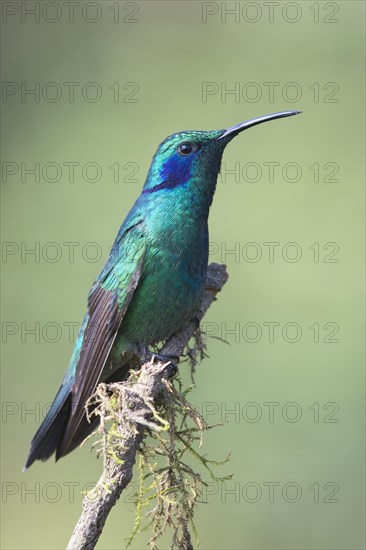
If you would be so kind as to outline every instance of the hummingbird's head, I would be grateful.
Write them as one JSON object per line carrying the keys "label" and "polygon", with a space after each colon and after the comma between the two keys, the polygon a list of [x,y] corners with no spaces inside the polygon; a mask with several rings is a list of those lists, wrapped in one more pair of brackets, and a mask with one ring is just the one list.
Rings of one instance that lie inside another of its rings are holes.
{"label": "hummingbird's head", "polygon": [[211,193],[211,200],[214,191],[218,174],[220,169],[222,154],[227,144],[236,136],[244,130],[267,121],[298,114],[300,111],[285,111],[264,116],[241,123],[228,129],[208,131],[185,131],[174,134],[166,138],[160,145],[154,156],[143,190],[143,194],[148,194],[166,190],[166,191],[189,185],[191,189],[203,192]]}

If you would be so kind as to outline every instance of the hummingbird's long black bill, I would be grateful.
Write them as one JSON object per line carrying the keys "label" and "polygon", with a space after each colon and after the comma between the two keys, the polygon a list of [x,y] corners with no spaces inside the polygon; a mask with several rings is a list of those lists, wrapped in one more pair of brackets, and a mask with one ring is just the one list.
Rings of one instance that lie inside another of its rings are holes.
{"label": "hummingbird's long black bill", "polygon": [[262,116],[257,118],[252,119],[239,124],[229,128],[218,138],[220,140],[226,138],[230,138],[234,137],[241,132],[249,128],[262,123],[276,119],[287,117],[299,114],[302,112],[300,111],[282,111],[284,112],[279,112]]}

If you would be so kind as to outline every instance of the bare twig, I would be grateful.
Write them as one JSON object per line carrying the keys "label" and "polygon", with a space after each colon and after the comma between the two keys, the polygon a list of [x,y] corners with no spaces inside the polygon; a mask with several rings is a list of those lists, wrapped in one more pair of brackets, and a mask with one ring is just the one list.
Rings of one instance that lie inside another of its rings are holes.
{"label": "bare twig", "polygon": [[[132,472],[136,459],[136,454],[143,440],[145,430],[149,425],[149,421],[155,400],[163,390],[165,386],[164,381],[171,377],[171,368],[168,363],[156,362],[148,362],[142,366],[137,382],[131,387],[125,386],[124,400],[118,425],[119,435],[119,444],[113,455],[109,453],[104,454],[104,467],[102,475],[93,491],[83,498],[83,509],[66,550],[90,550],[94,549],[104,527],[107,517],[123,491],[132,480]],[[221,290],[227,279],[226,269],[224,265],[211,264],[208,269],[206,287],[200,308],[196,313],[196,319],[191,321],[184,328],[169,339],[159,353],[165,355],[180,358],[191,339],[197,331],[197,321],[200,322],[213,301],[217,292]]]}

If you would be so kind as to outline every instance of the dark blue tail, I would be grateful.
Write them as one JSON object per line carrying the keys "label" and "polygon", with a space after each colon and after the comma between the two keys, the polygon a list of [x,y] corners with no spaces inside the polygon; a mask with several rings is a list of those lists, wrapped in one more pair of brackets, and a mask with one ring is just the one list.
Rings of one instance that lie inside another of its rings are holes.
{"label": "dark blue tail", "polygon": [[71,394],[68,387],[62,385],[59,390],[47,414],[35,435],[31,443],[31,447],[24,470],[28,469],[32,465],[35,460],[39,460],[46,461],[56,450],[63,437],[69,417],[71,408]]}
{"label": "dark blue tail", "polygon": [[[90,423],[84,414],[75,431],[69,429],[72,418],[73,378],[69,377],[68,372],[52,404],[50,409],[33,439],[31,443],[31,447],[24,470],[28,469],[32,465],[35,460],[46,461],[54,452],[56,456],[56,461],[67,454],[80,445],[89,434],[97,427],[99,420],[99,416],[94,416]],[[119,368],[104,381],[107,383],[121,381],[127,378],[129,370],[129,365],[125,364]]]}

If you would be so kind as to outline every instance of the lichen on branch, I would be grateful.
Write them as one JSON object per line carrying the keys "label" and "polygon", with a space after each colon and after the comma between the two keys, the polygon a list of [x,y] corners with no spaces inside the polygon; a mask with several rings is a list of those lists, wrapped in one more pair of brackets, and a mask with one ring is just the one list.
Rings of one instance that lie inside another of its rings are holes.
{"label": "lichen on branch", "polygon": [[[205,480],[202,474],[190,465],[189,455],[193,456],[210,478],[220,482],[229,477],[218,478],[212,469],[226,462],[228,458],[220,462],[210,460],[200,452],[203,432],[209,428],[201,415],[187,399],[190,388],[183,390],[179,377],[171,378],[172,373],[171,364],[153,360],[143,365],[139,371],[132,371],[127,381],[109,384],[100,384],[88,403],[89,413],[100,417],[100,426],[96,433],[97,439],[95,446],[104,459],[103,474],[93,490],[84,497],[82,513],[68,545],[68,550],[91,550],[95,547],[111,509],[131,480],[133,467],[138,456],[138,481],[136,495],[136,512],[135,523],[127,545],[143,530],[150,526],[150,549],[155,550],[160,536],[170,529],[172,534],[171,549],[193,549],[190,531],[196,534],[194,523],[194,509],[200,499]],[[206,288],[202,302],[194,320],[167,341],[159,353],[166,355],[189,359],[193,373],[198,355],[202,357],[204,353],[204,346],[197,326],[227,279],[225,266],[210,264],[208,271]],[[144,526],[143,511],[147,513],[148,524]]]}

